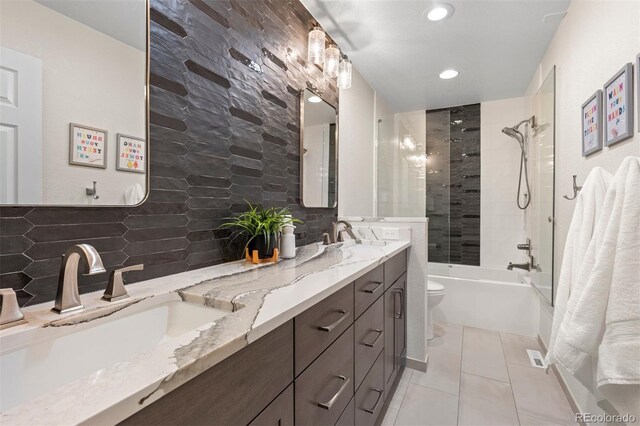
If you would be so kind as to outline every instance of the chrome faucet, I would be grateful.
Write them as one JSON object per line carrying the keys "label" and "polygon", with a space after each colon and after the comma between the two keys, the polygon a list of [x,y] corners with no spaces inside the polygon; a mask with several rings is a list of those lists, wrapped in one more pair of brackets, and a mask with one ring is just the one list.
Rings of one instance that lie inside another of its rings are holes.
{"label": "chrome faucet", "polygon": [[24,316],[18,304],[16,294],[14,290],[10,288],[2,288],[0,291],[0,329],[11,327],[17,325],[26,323]]}
{"label": "chrome faucet", "polygon": [[512,270],[515,268],[524,269],[522,270],[530,271],[531,269],[530,263],[516,264],[509,262],[509,264],[507,268],[508,270]]}
{"label": "chrome faucet", "polygon": [[[333,224],[332,234],[332,238],[331,243],[343,242],[344,241],[341,235],[342,231],[346,232],[357,244],[361,244],[361,239],[357,238],[352,228],[351,224],[343,220],[339,220]],[[340,225],[344,225],[344,229],[340,232],[339,229]],[[326,240],[325,243],[326,245]]]}
{"label": "chrome faucet", "polygon": [[92,246],[88,244],[79,244],[71,247],[67,250],[62,259],[57,292],[53,311],[60,314],[84,308],[80,302],[78,286],[78,277],[80,260],[84,258],[82,273],[86,275],[93,275],[106,272],[101,259],[96,249]]}

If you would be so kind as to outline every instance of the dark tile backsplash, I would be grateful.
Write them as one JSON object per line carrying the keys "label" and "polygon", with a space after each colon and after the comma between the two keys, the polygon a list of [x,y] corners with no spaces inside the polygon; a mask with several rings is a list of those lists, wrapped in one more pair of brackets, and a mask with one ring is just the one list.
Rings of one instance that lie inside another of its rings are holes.
{"label": "dark tile backsplash", "polygon": [[428,170],[426,181],[427,193],[426,211],[429,218],[429,261],[480,266],[480,103],[462,106],[426,111],[427,129],[426,145],[431,164],[437,164],[436,169]]}
{"label": "dark tile backsplash", "polygon": [[[225,217],[245,209],[245,200],[267,206],[289,206],[296,217],[305,221],[296,228],[298,245],[321,240],[321,233],[329,230],[338,209],[307,209],[300,206],[299,165],[298,92],[308,85],[316,86],[331,104],[338,106],[338,93],[334,84],[323,79],[321,70],[306,63],[307,33],[316,22],[298,0],[151,0],[150,132],[150,196],[143,205],[133,208],[82,208],[16,207],[0,209],[0,286],[15,288],[22,306],[53,300],[57,286],[60,257],[69,246],[78,243],[91,243],[100,253],[107,270],[144,262],[146,270],[127,274],[127,281],[137,281],[217,264],[231,260],[224,233],[216,230]],[[96,291],[106,286],[107,274],[80,278],[80,292]]]}

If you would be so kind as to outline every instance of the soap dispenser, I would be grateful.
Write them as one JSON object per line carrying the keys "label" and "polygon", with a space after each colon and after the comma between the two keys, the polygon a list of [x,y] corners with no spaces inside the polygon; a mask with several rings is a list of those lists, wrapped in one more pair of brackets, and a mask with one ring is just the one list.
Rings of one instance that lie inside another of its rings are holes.
{"label": "soap dispenser", "polygon": [[292,221],[292,217],[288,214],[288,220],[282,228],[281,249],[280,256],[285,259],[295,258],[296,254],[295,238],[294,231],[295,227]]}

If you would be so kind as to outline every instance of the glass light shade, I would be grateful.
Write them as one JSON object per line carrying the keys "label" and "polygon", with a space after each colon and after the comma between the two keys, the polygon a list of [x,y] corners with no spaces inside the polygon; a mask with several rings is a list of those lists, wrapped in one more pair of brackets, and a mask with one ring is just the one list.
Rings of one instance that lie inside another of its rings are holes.
{"label": "glass light shade", "polygon": [[352,65],[350,60],[345,57],[340,62],[338,72],[337,81],[337,85],[339,89],[348,89],[351,87],[352,73]]}
{"label": "glass light shade", "polygon": [[310,32],[308,38],[308,60],[312,63],[320,65],[324,64],[325,54],[325,42],[326,38],[325,33],[320,27],[314,27]]}
{"label": "glass light shade", "polygon": [[336,78],[338,74],[338,70],[340,61],[340,52],[336,45],[331,45],[325,50],[324,67],[323,71],[324,75],[328,78]]}

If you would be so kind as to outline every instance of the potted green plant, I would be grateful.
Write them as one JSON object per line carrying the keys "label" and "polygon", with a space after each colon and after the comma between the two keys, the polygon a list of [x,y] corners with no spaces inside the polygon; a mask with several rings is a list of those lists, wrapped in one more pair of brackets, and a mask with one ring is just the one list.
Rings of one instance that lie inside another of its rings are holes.
{"label": "potted green plant", "polygon": [[250,255],[256,249],[260,258],[269,258],[273,256],[274,249],[278,247],[281,228],[288,223],[300,223],[301,221],[292,217],[290,211],[286,208],[268,208],[266,209],[261,206],[255,206],[247,202],[248,206],[248,210],[236,216],[227,218],[227,222],[223,223],[220,227],[222,229],[232,229],[233,231],[229,238],[232,240],[241,237],[249,238],[244,249],[248,248]]}

